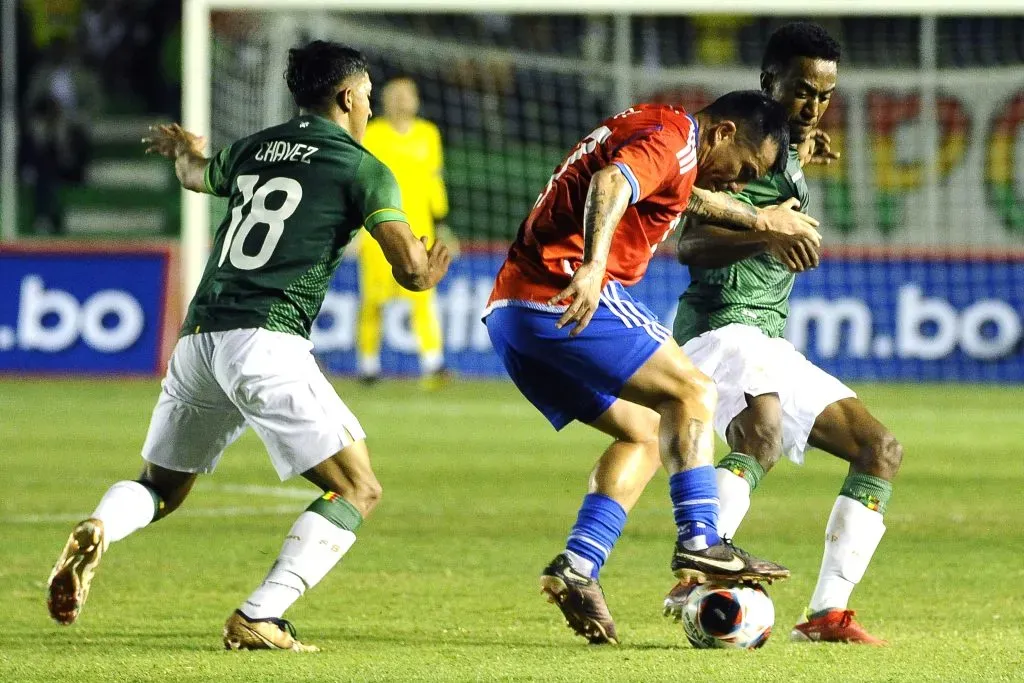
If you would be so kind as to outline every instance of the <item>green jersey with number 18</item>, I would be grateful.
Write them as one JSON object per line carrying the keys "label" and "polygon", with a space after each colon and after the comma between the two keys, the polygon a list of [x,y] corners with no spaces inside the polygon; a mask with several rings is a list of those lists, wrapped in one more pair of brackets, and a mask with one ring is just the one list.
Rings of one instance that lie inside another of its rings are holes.
{"label": "green jersey with number 18", "polygon": [[362,225],[369,231],[384,221],[407,221],[402,211],[398,186],[390,170],[339,126],[320,116],[304,115],[237,141],[219,152],[208,164],[205,180],[209,193],[229,198],[228,212],[217,230],[208,263],[183,325],[182,334],[257,327],[308,337],[344,249]]}
{"label": "green jersey with number 18", "polygon": [[[689,267],[692,282],[680,298],[672,335],[680,345],[705,332],[731,324],[743,324],[760,328],[768,337],[778,337],[782,335],[789,309],[788,301],[796,277],[779,261],[766,252],[720,268]],[[791,146],[786,171],[764,176],[748,184],[735,198],[758,207],[780,204],[790,198],[798,198],[802,210],[806,210],[809,194],[796,149]]]}

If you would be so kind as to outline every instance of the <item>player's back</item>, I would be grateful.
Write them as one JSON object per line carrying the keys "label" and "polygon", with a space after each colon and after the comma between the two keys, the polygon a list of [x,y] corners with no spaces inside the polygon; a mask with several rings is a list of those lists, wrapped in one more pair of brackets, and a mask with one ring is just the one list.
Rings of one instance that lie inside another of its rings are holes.
{"label": "player's back", "polygon": [[[394,185],[389,171],[342,128],[319,116],[303,115],[240,140],[222,150],[211,160],[205,180],[212,194],[229,197],[229,210],[216,232],[209,261],[183,327],[183,334],[250,327],[256,327],[308,336],[344,248],[364,221],[363,207],[369,187],[379,180]],[[395,197],[395,216],[385,218],[403,220]]]}
{"label": "player's back", "polygon": [[666,105],[640,104],[607,119],[576,146],[556,169],[520,229],[497,281],[491,300],[518,300],[543,301],[563,288],[582,261],[584,244],[583,215],[590,183],[595,173],[612,164],[618,166],[629,183],[632,193],[630,204],[614,235],[605,277],[631,286],[641,278],[654,251],[676,225],[687,203],[696,175],[697,123],[683,109]]}

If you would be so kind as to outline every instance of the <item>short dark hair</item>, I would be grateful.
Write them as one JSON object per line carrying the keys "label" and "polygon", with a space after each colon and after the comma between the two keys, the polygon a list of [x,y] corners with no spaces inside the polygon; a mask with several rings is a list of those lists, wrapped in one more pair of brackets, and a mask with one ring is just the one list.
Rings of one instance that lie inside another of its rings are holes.
{"label": "short dark hair", "polygon": [[787,68],[792,59],[801,57],[824,60],[839,63],[841,56],[841,46],[819,23],[801,21],[785,24],[772,33],[765,48],[761,68],[762,72],[776,74]]}
{"label": "short dark hair", "polygon": [[720,97],[702,110],[713,123],[726,120],[733,121],[737,126],[737,132],[758,149],[767,138],[776,142],[778,146],[778,153],[770,171],[781,172],[785,170],[788,159],[788,150],[790,139],[788,117],[784,107],[766,94],[755,90],[744,90],[731,92]]}
{"label": "short dark hair", "polygon": [[365,56],[357,50],[335,42],[316,40],[305,46],[290,49],[288,55],[288,64],[285,76],[288,87],[297,106],[302,108],[319,109],[326,109],[335,93],[338,85],[350,76],[366,72],[368,68]]}

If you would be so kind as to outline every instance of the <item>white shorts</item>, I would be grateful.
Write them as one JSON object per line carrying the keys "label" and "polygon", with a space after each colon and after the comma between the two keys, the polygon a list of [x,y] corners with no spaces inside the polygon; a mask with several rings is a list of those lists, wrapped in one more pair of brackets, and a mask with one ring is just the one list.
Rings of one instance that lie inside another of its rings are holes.
{"label": "white shorts", "polygon": [[311,353],[312,343],[299,336],[255,328],[195,334],[180,338],[173,352],[141,455],[147,461],[172,471],[206,473],[213,472],[225,448],[251,426],[263,441],[281,481],[308,470],[349,445],[366,437],[362,427],[320,370]]}
{"label": "white shorts", "polygon": [[795,463],[802,464],[809,436],[818,415],[831,403],[857,395],[850,388],[810,362],[786,339],[769,337],[756,327],[740,324],[732,324],[707,332],[687,342],[683,347],[684,352],[699,369],[714,380],[719,396],[714,418],[715,430],[724,441],[729,423],[747,406],[746,397],[774,393],[779,395],[783,414],[783,452]]}

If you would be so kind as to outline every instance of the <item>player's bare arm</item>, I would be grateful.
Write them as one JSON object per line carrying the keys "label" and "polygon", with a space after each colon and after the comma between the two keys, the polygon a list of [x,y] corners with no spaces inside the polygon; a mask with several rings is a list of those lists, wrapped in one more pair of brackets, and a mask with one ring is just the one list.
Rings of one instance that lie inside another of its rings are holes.
{"label": "player's bare arm", "polygon": [[586,328],[598,307],[609,252],[616,227],[628,208],[632,192],[629,182],[617,166],[612,165],[604,168],[594,174],[589,187],[584,208],[584,261],[574,274],[569,286],[550,299],[549,306],[572,300],[555,326],[560,329],[571,323],[576,323],[569,335],[576,336]]}
{"label": "player's bare arm", "polygon": [[183,188],[196,192],[206,192],[205,175],[209,160],[202,152],[205,146],[205,138],[185,130],[178,123],[150,126],[150,135],[141,141],[147,145],[146,154],[156,153],[174,161],[176,175]]}
{"label": "player's bare arm", "polygon": [[[820,224],[816,219],[798,211],[799,202],[794,198],[776,206],[761,208],[754,207],[723,192],[713,192],[694,186],[685,212],[687,216],[710,222],[747,230],[762,231],[771,231],[794,235],[817,235],[816,227]],[[820,245],[820,235],[816,238]]]}
{"label": "player's bare arm", "polygon": [[423,291],[433,288],[447,272],[450,262],[450,254],[444,242],[437,240],[428,249],[426,237],[417,240],[406,223],[399,221],[385,221],[374,227],[371,234],[379,243],[387,261],[391,265],[394,278],[402,287],[411,291]]}
{"label": "player's bare arm", "polygon": [[720,268],[763,253],[768,253],[785,265],[791,272],[800,272],[817,267],[819,260],[818,247],[809,235],[792,235],[770,231],[743,231],[687,219],[679,235],[676,252],[678,261],[684,265],[706,268]]}

